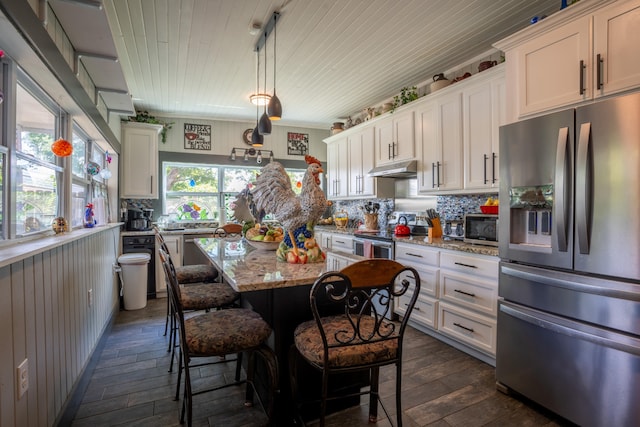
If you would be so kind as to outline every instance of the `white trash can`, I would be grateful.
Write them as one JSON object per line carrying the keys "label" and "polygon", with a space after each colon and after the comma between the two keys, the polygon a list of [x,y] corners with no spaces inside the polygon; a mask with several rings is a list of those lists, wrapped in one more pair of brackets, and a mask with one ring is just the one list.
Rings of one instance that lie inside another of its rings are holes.
{"label": "white trash can", "polygon": [[136,310],[146,307],[147,301],[147,284],[148,264],[150,261],[150,254],[142,253],[132,253],[128,254],[124,254],[118,257],[118,262],[121,267],[121,271],[123,286],[123,292],[124,306],[125,310]]}

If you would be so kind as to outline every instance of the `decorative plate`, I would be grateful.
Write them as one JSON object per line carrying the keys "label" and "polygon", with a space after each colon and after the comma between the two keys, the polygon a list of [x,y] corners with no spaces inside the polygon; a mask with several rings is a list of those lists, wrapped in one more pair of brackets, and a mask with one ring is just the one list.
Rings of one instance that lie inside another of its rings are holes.
{"label": "decorative plate", "polygon": [[245,143],[249,145],[252,145],[251,137],[252,137],[253,130],[254,129],[250,128],[244,131],[242,136]]}

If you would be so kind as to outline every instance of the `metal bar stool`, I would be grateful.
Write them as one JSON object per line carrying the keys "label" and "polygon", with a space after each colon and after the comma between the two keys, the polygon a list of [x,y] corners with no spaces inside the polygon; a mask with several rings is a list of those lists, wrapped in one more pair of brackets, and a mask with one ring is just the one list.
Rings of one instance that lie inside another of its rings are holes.
{"label": "metal bar stool", "polygon": [[[181,374],[184,369],[184,389],[180,423],[184,423],[186,417],[188,426],[192,425],[192,399],[194,395],[221,389],[227,387],[246,383],[245,406],[253,405],[254,392],[257,396],[254,381],[256,355],[262,359],[267,368],[269,399],[266,409],[258,394],[258,399],[266,413],[270,424],[273,422],[274,401],[278,385],[278,376],[276,355],[266,342],[272,331],[269,325],[255,312],[248,309],[240,308],[202,313],[185,319],[180,288],[165,251],[161,248],[159,252],[168,281],[170,300],[173,307],[172,312],[178,326],[180,338],[180,357],[182,362],[179,367],[178,385],[179,387]],[[196,358],[214,358],[247,351],[249,356],[246,380],[240,380],[237,375],[234,382],[205,390],[193,391],[191,381],[190,368],[231,361],[225,358],[199,364],[192,363]]]}
{"label": "metal bar stool", "polygon": [[[320,427],[324,426],[327,401],[340,398],[369,394],[369,422],[376,422],[379,401],[390,423],[392,421],[378,394],[379,367],[392,364],[396,365],[396,402],[397,426],[402,426],[401,386],[402,372],[402,347],[405,328],[420,291],[420,279],[416,270],[388,259],[371,259],[355,263],[339,271],[327,272],[316,280],[310,292],[310,303],[314,319],[300,324],[294,332],[294,341],[290,353],[290,376],[296,409],[309,402],[298,402],[297,362],[300,357],[314,368],[322,372],[322,389],[320,401]],[[371,382],[368,390],[353,392],[346,395],[328,395],[328,384],[330,375],[367,370]],[[393,313],[394,301],[399,298],[406,304],[406,312],[402,321],[398,322],[387,319]],[[320,314],[327,312],[332,315]]]}

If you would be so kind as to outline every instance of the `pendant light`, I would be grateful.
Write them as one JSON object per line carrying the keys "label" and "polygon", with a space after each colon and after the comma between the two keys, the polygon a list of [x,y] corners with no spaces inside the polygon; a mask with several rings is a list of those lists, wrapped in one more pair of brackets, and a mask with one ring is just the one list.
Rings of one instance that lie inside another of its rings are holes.
{"label": "pendant light", "polygon": [[[271,122],[267,113],[267,104],[264,105],[264,110],[263,114],[260,119],[258,128],[261,135],[270,135],[272,128]],[[264,80],[264,89],[266,93],[267,77],[267,58],[266,47],[267,33],[264,34],[265,39],[264,52],[264,67],[265,71]]]}
{"label": "pendant light", "polygon": [[[258,121],[259,111],[259,107],[257,104],[256,109],[256,125],[253,130],[251,140],[253,147],[259,147],[263,146],[264,141],[264,137],[260,134],[258,129],[259,125]],[[257,50],[257,67],[256,78],[257,84],[256,93],[259,93],[259,75],[260,65],[259,61],[260,57],[259,54],[259,50]],[[246,158],[246,153],[245,156]]]}
{"label": "pendant light", "polygon": [[[273,14],[274,26],[274,77],[274,90],[273,95],[270,100],[268,106],[268,113],[270,120],[280,120],[282,116],[282,106],[280,101],[276,94],[276,57],[277,29],[276,31],[277,24],[277,20],[279,15],[277,12]],[[266,90],[266,84],[265,86],[265,92]],[[266,40],[265,43],[266,46]]]}

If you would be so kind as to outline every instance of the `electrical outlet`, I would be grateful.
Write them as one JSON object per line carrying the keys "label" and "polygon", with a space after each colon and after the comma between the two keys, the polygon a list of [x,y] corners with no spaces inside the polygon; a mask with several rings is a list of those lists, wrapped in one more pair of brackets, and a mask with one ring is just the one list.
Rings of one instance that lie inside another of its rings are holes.
{"label": "electrical outlet", "polygon": [[90,308],[93,304],[93,294],[92,289],[89,289],[88,292],[88,305]]}
{"label": "electrical outlet", "polygon": [[120,272],[121,270],[120,264],[114,263],[112,265],[112,270],[113,274],[116,274]]}
{"label": "electrical outlet", "polygon": [[17,368],[17,386],[18,400],[25,394],[28,389],[29,380],[28,379],[28,359],[24,359],[24,360]]}

